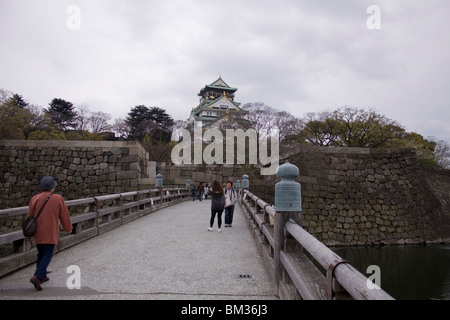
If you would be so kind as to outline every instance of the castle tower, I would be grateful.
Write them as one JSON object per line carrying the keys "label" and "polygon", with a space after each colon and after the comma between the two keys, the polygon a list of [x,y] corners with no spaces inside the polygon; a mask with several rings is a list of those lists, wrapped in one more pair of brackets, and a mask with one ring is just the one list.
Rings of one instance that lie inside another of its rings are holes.
{"label": "castle tower", "polygon": [[242,117],[248,112],[240,108],[241,103],[236,102],[234,101],[235,93],[238,89],[229,86],[220,76],[217,80],[201,89],[198,95],[200,98],[200,104],[195,108],[193,108],[188,122],[192,123],[195,122],[197,126],[204,127],[208,127],[229,115]]}

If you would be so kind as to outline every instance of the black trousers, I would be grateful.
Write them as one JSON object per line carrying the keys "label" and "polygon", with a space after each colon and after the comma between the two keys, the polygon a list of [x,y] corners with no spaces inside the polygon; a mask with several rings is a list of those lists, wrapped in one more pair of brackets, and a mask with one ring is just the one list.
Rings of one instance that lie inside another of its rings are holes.
{"label": "black trousers", "polygon": [[223,210],[215,210],[211,209],[210,227],[212,228],[213,226],[216,214],[217,212],[218,220],[218,228],[221,228],[222,220],[222,216]]}
{"label": "black trousers", "polygon": [[225,224],[228,225],[232,225],[234,212],[235,206],[236,205],[232,205],[230,206],[225,208]]}

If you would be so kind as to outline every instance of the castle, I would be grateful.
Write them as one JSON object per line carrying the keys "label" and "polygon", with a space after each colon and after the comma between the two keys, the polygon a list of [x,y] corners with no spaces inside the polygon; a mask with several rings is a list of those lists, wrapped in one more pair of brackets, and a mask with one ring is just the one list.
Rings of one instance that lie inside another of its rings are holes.
{"label": "castle", "polygon": [[247,114],[248,112],[240,108],[241,103],[234,101],[235,97],[235,92],[239,89],[231,87],[220,76],[217,80],[201,89],[198,95],[200,98],[200,102],[197,107],[193,108],[188,122],[196,127],[203,127],[201,128],[209,127],[224,119],[237,116],[241,118]]}

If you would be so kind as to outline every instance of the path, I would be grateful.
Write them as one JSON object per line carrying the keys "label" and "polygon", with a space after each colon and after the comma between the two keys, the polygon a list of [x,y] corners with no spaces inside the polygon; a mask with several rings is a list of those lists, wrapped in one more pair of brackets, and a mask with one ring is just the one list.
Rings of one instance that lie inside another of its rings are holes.
{"label": "path", "polygon": [[[54,256],[49,268],[53,272],[49,274],[51,280],[43,285],[43,290],[39,292],[34,289],[29,281],[35,269],[34,264],[17,271],[0,279],[0,299],[154,299],[175,300],[192,299],[196,300],[209,299],[274,299],[272,280],[265,267],[244,218],[237,204],[232,228],[222,228],[222,233],[217,233],[217,217],[213,232],[207,232],[210,214],[210,200],[204,201],[186,202],[160,210],[66,250]],[[81,276],[81,289],[67,289],[66,282],[71,275],[65,272],[70,265],[80,266]],[[241,278],[240,275],[250,275],[252,278]]]}

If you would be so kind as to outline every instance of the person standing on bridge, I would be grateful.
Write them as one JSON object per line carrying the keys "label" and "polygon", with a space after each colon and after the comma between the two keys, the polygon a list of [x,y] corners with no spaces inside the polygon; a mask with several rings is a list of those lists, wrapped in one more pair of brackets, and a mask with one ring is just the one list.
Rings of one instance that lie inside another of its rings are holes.
{"label": "person standing on bridge", "polygon": [[40,183],[41,193],[35,196],[30,200],[28,212],[28,217],[34,217],[43,206],[47,199],[48,200],[38,219],[38,224],[34,236],[34,238],[38,252],[37,261],[37,266],[34,275],[30,280],[36,290],[42,290],[41,284],[49,280],[47,276],[47,268],[52,259],[55,246],[59,240],[59,221],[61,221],[62,228],[70,234],[72,231],[72,225],[68,211],[63,198],[59,195],[54,193],[57,184],[52,176],[43,177]]}
{"label": "person standing on bridge", "polygon": [[191,188],[191,192],[193,199],[194,202],[195,200],[196,194],[196,190],[197,190],[195,185],[192,185]]}
{"label": "person standing on bridge", "polygon": [[204,191],[205,191],[204,187],[203,182],[200,182],[199,186],[197,188],[197,193],[200,201],[204,200],[203,199]]}
{"label": "person standing on bridge", "polygon": [[213,181],[212,185],[209,190],[208,194],[211,195],[211,211],[210,226],[208,229],[208,231],[212,232],[216,213],[218,218],[218,232],[221,232],[222,216],[225,204],[225,200],[224,193],[223,189],[221,185],[218,181]]}
{"label": "person standing on bridge", "polygon": [[207,199],[209,190],[209,186],[207,182],[205,186],[205,199]]}
{"label": "person standing on bridge", "polygon": [[228,181],[226,185],[226,188],[224,193],[226,198],[227,197],[228,197],[230,201],[231,205],[225,207],[225,227],[232,227],[233,218],[235,205],[236,203],[237,197],[236,192],[232,187],[232,182]]}

